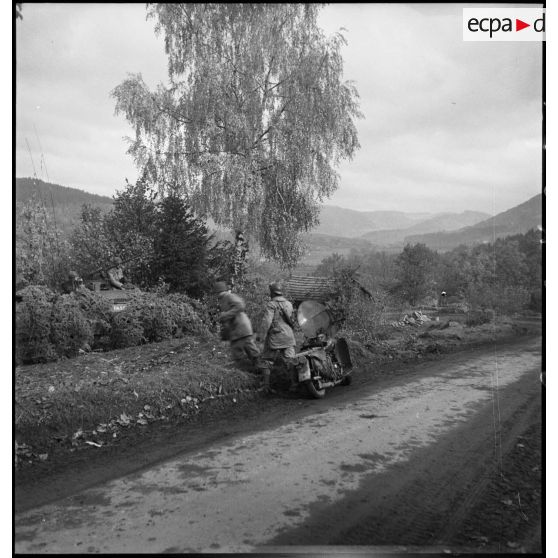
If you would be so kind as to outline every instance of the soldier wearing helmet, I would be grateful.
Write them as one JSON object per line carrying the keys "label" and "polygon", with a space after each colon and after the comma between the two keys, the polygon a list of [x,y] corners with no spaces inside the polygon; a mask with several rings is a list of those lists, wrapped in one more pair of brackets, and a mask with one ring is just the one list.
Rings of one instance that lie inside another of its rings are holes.
{"label": "soldier wearing helmet", "polygon": [[260,352],[254,340],[253,332],[251,322],[245,311],[245,302],[239,295],[232,293],[228,284],[222,281],[217,281],[214,286],[214,292],[218,295],[221,312],[219,316],[219,320],[221,324],[221,339],[230,341],[231,348],[233,359],[238,362],[245,356],[247,356],[256,370],[262,373],[265,387],[269,388],[269,376],[270,374],[269,367],[260,360]]}
{"label": "soldier wearing helmet", "polygon": [[289,359],[295,356],[295,347],[296,343],[293,330],[295,326],[295,319],[293,313],[293,305],[283,295],[283,290],[280,282],[274,282],[269,285],[270,298],[272,299],[266,304],[261,326],[257,340],[264,340],[264,344],[263,359],[276,362],[280,359],[287,364]]}
{"label": "soldier wearing helmet", "polygon": [[122,268],[122,259],[119,257],[114,257],[114,264],[107,272],[108,280],[110,284],[114,287],[118,289],[124,289],[124,276]]}
{"label": "soldier wearing helmet", "polygon": [[76,271],[70,271],[68,274],[68,280],[62,283],[62,289],[64,293],[68,294],[74,292],[83,287],[83,280]]}

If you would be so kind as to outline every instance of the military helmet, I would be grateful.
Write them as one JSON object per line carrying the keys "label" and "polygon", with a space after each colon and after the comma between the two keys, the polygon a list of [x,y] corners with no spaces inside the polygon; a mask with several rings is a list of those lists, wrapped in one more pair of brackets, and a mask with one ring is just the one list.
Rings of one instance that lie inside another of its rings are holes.
{"label": "military helmet", "polygon": [[79,278],[79,274],[75,271],[71,270],[73,271],[69,271],[69,275],[68,273],[69,278],[73,279],[77,279]]}
{"label": "military helmet", "polygon": [[269,285],[270,294],[273,296],[274,295],[281,295],[283,294],[282,289],[282,284],[278,281],[274,282]]}
{"label": "military helmet", "polygon": [[217,281],[214,285],[214,291],[217,295],[218,294],[225,292],[229,290],[229,287],[226,282],[222,281]]}

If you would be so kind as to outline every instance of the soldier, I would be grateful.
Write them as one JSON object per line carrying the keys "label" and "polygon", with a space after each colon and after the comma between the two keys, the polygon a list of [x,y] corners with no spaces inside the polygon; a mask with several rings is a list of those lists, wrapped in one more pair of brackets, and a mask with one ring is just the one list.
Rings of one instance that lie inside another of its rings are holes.
{"label": "soldier", "polygon": [[74,292],[84,286],[82,279],[76,271],[70,271],[68,275],[68,280],[62,283],[62,289],[65,294],[70,294],[68,293]]}
{"label": "soldier", "polygon": [[250,360],[255,369],[262,374],[264,387],[269,390],[270,371],[269,367],[261,361],[260,352],[253,338],[253,332],[251,323],[249,318],[245,312],[245,304],[242,298],[236,294],[231,292],[230,287],[224,282],[220,281],[215,283],[214,290],[218,297],[221,310],[219,317],[223,333],[222,338],[230,341],[232,355],[234,360],[238,362],[246,355]]}
{"label": "soldier", "polygon": [[120,257],[116,257],[114,260],[115,265],[108,270],[107,274],[109,283],[114,287],[118,289],[123,289],[124,287],[123,281],[124,277],[122,269],[122,260]]}
{"label": "soldier", "polygon": [[[289,368],[289,359],[295,356],[295,347],[296,343],[294,335],[295,320],[293,314],[293,305],[283,296],[282,285],[278,282],[273,282],[269,287],[271,300],[267,304],[257,340],[264,340],[263,358],[274,362],[281,361]],[[297,385],[291,373],[291,390],[296,389]]]}

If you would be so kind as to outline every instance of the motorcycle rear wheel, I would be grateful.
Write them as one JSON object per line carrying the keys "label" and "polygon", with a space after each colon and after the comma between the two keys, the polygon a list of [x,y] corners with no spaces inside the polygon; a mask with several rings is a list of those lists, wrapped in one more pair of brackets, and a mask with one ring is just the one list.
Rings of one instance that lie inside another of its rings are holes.
{"label": "motorcycle rear wheel", "polygon": [[313,380],[308,380],[304,383],[309,395],[313,398],[320,399],[325,396],[325,388],[318,388],[318,382]]}

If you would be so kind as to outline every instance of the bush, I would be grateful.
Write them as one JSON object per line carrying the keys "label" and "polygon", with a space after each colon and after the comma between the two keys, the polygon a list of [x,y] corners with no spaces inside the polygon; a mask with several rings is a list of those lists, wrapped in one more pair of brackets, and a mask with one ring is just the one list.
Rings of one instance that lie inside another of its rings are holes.
{"label": "bush", "polygon": [[79,302],[74,295],[63,295],[55,299],[52,309],[50,328],[50,338],[56,354],[60,357],[72,357],[77,355],[80,349],[91,346],[93,342],[93,330],[91,323],[81,309]]}
{"label": "bush", "polygon": [[34,363],[55,360],[63,356],[68,357],[76,356],[81,348],[88,348],[105,350],[123,348],[188,335],[206,337],[211,335],[209,311],[203,303],[180,294],[166,295],[163,290],[153,293],[130,293],[131,300],[123,311],[114,314],[109,303],[103,296],[85,289],[66,295],[57,295],[45,287],[32,286],[24,289],[19,293],[22,298],[16,309],[16,363]]}
{"label": "bush", "polygon": [[363,296],[356,297],[343,304],[346,317],[344,329],[361,342],[366,344],[385,336],[383,326],[385,310],[389,296],[379,291],[374,294],[374,299]]}
{"label": "bush", "polygon": [[114,315],[112,319],[112,348],[120,348],[137,345],[143,343],[156,342],[185,335],[192,335],[205,336],[210,335],[209,327],[195,310],[194,301],[185,295],[175,294],[165,296],[157,293],[141,293],[133,295],[131,301],[124,310]]}
{"label": "bush", "polygon": [[115,349],[141,345],[145,340],[143,333],[143,324],[137,308],[127,306],[124,310],[113,315],[111,322],[110,348]]}
{"label": "bush", "polygon": [[93,334],[93,338],[91,348],[104,350],[109,349],[111,345],[112,311],[112,305],[101,295],[88,289],[83,289],[70,296],[74,296],[82,312],[87,319]]}
{"label": "bush", "polygon": [[465,324],[470,327],[480,325],[494,321],[495,315],[494,311],[490,309],[486,309],[482,310],[476,310],[468,312]]}
{"label": "bush", "polygon": [[501,314],[507,314],[516,312],[525,309],[529,306],[530,298],[530,291],[526,288],[518,286],[509,286],[505,287],[499,286],[486,286],[480,287],[470,288],[467,298],[470,305],[474,308],[491,309]]}
{"label": "bush", "polygon": [[53,303],[56,296],[49,288],[41,286],[29,286],[18,292],[23,300],[16,305],[16,349],[15,353],[16,363],[32,363],[45,362],[56,358],[56,352],[50,338],[50,326]]}
{"label": "bush", "polygon": [[176,325],[176,330],[174,335],[198,335],[204,337],[211,335],[211,321],[207,305],[202,303],[183,294],[170,294],[167,299],[169,305],[169,309]]}

